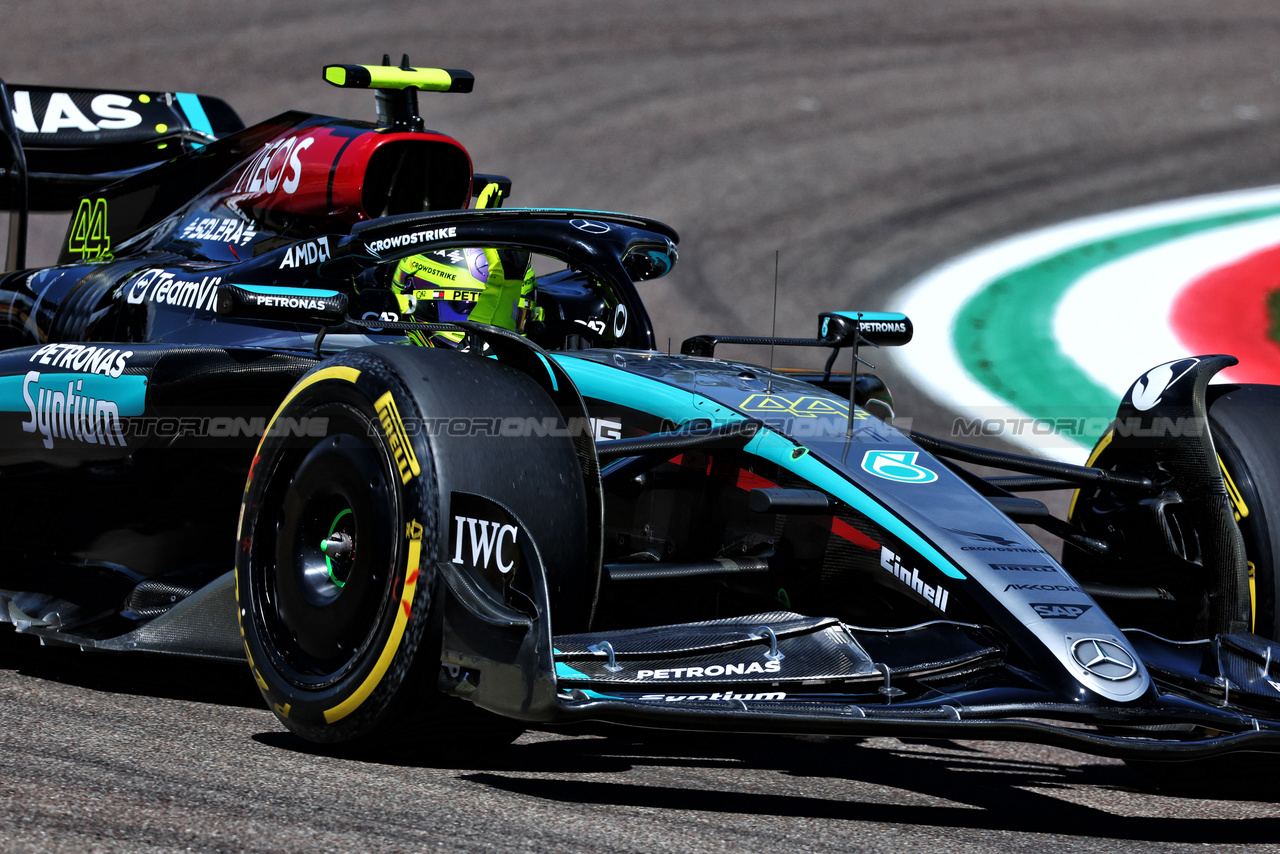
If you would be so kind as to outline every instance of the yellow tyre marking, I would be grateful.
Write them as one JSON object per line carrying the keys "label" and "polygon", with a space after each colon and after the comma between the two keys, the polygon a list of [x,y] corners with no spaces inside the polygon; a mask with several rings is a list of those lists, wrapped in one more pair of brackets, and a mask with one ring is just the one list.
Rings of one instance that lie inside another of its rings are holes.
{"label": "yellow tyre marking", "polygon": [[[1234,513],[1235,520],[1239,522],[1249,515],[1249,509],[1219,455],[1217,459],[1223,476],[1228,498]],[[1247,561],[1250,599],[1250,630],[1254,631],[1256,627],[1256,606],[1257,602],[1256,581],[1256,569],[1253,561]]]}
{"label": "yellow tyre marking", "polygon": [[323,715],[326,722],[332,724],[350,714],[363,703],[381,681],[397,651],[410,617],[418,576],[421,548],[421,525],[415,521],[409,524],[408,556],[405,583],[400,605],[386,643],[371,672],[356,690],[345,700],[335,707],[324,711]]}
{"label": "yellow tyre marking", "polygon": [[[262,445],[269,434],[275,422],[292,399],[304,389],[318,382],[328,379],[344,380],[355,384],[361,372],[357,369],[340,366],[334,366],[317,371],[302,380],[292,388],[270,419],[255,451],[245,487],[246,495],[256,473],[256,465],[260,456]],[[237,541],[239,541],[244,519],[245,506],[242,500],[237,530]]]}
{"label": "yellow tyre marking", "polygon": [[1256,605],[1257,601],[1256,588],[1256,569],[1253,561],[1247,561],[1248,569],[1249,589],[1251,604],[1251,608],[1250,631],[1256,631]]}
{"label": "yellow tyre marking", "polygon": [[[352,383],[356,382],[361,373],[359,369],[342,366],[332,366],[315,372],[306,377],[294,386],[286,396],[270,419],[255,451],[245,491],[247,493],[251,482],[256,473],[256,464],[261,453],[262,446],[279,416],[295,396],[307,387],[327,379],[344,380]],[[244,506],[242,501],[241,514],[239,525],[243,525]],[[239,526],[237,532],[237,539],[241,538]]]}
{"label": "yellow tyre marking", "polygon": [[[1249,515],[1249,510],[1219,455],[1217,459],[1224,478],[1227,494],[1237,522]],[[1251,607],[1250,631],[1256,626],[1256,607],[1257,601],[1255,567],[1254,562],[1248,561],[1249,590]],[[1086,464],[1092,466],[1111,441],[1115,431],[1108,431],[1094,448]],[[1072,519],[1080,490],[1077,489],[1073,494],[1068,513],[1068,520]]]}
{"label": "yellow tyre marking", "polygon": [[1223,475],[1229,499],[1235,514],[1236,521],[1238,522],[1249,515],[1249,510],[1220,457],[1218,457],[1219,465]]}
{"label": "yellow tyre marking", "polygon": [[355,383],[360,375],[359,369],[342,366],[332,366],[315,372],[303,379],[293,387],[281,403],[269,422],[263,438],[270,433],[271,428],[284,409],[296,395],[309,386],[327,379],[337,379]]}
{"label": "yellow tyre marking", "polygon": [[413,450],[392,395],[389,390],[376,401],[375,407],[388,440],[403,484],[407,484],[409,480],[421,474],[420,465]]}
{"label": "yellow tyre marking", "polygon": [[254,662],[246,641],[245,647],[247,659],[254,677],[260,689],[264,694],[269,691],[269,687],[259,672]]}

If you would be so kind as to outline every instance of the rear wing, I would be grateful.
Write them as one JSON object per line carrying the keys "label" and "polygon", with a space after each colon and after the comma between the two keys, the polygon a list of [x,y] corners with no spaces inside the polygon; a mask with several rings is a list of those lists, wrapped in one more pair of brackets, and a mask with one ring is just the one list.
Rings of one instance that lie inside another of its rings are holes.
{"label": "rear wing", "polygon": [[108,90],[6,84],[0,79],[0,95],[6,108],[0,111],[0,128],[5,138],[0,147],[0,209],[12,210],[6,269],[24,266],[26,221],[28,211],[70,211],[81,197],[157,163],[162,162],[244,128],[243,122],[223,100],[195,94],[130,90]]}

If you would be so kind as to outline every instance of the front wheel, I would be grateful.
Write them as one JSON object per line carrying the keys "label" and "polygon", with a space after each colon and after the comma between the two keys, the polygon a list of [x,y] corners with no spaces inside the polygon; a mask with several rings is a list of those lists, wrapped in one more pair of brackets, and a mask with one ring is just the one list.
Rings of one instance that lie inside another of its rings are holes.
{"label": "front wheel", "polygon": [[[1276,562],[1280,559],[1280,447],[1274,439],[1275,425],[1280,423],[1280,387],[1261,385],[1208,385],[1207,393],[1209,427],[1229,497],[1243,540],[1250,573],[1251,631],[1273,640],[1280,640],[1280,616],[1277,612],[1280,580]],[[1183,761],[1126,760],[1156,787],[1184,794],[1256,794],[1257,780],[1265,778],[1273,759],[1249,754],[1236,754],[1205,760]],[[1102,468],[1116,468],[1123,461],[1105,436],[1091,455],[1090,464]],[[1132,624],[1140,626],[1141,615],[1152,610],[1150,602],[1129,603]],[[1167,585],[1168,574],[1156,575],[1149,583]],[[1088,566],[1077,558],[1066,566],[1075,575],[1077,565]],[[1157,628],[1157,634],[1171,635],[1177,630]],[[1108,581],[1109,577],[1103,573],[1097,580]]]}
{"label": "front wheel", "polygon": [[1280,613],[1276,610],[1280,596],[1280,574],[1276,571],[1280,557],[1280,445],[1276,441],[1276,425],[1280,423],[1280,387],[1265,385],[1223,385],[1208,387],[1210,429],[1225,476],[1228,493],[1245,543],[1246,557],[1249,563],[1253,632],[1273,640],[1280,640]]}
{"label": "front wheel", "polygon": [[[1067,571],[1083,582],[1107,586],[1124,585],[1162,595],[1111,597],[1104,600],[1109,613],[1120,625],[1140,627],[1172,639],[1188,640],[1204,636],[1204,624],[1213,592],[1203,570],[1193,561],[1171,559],[1166,543],[1171,536],[1187,544],[1183,551],[1197,552],[1202,533],[1180,527],[1175,505],[1165,532],[1152,523],[1154,512],[1104,489],[1083,489],[1073,503],[1072,519],[1087,534],[1106,538],[1110,533],[1121,538],[1127,552],[1139,559],[1108,563],[1072,550],[1063,555]],[[1250,627],[1256,634],[1280,641],[1280,571],[1280,447],[1274,439],[1275,425],[1280,422],[1280,387],[1264,385],[1209,385],[1206,393],[1210,432],[1232,509],[1241,533],[1249,571]],[[1098,468],[1159,476],[1159,472],[1151,463],[1136,459],[1108,434],[1095,446],[1088,465]]]}
{"label": "front wheel", "polygon": [[413,733],[421,741],[423,729],[443,731],[433,748],[447,750],[459,731],[474,739],[467,749],[510,742],[523,727],[443,694],[436,687],[440,666],[439,632],[430,631],[437,559],[449,529],[441,519],[438,473],[427,438],[405,425],[423,423],[419,394],[407,385],[393,358],[372,350],[346,352],[324,362],[298,381],[277,411],[253,461],[243,501],[236,562],[237,597],[241,629],[253,676],[267,703],[286,727],[307,740],[385,748]]}
{"label": "front wheel", "polygon": [[329,362],[301,379],[278,410],[255,456],[243,505],[237,564],[237,590],[243,634],[254,678],[272,709],[291,730],[312,741],[337,742],[366,737],[384,728],[399,689],[413,665],[422,641],[431,588],[431,563],[422,561],[423,547],[431,548],[438,529],[431,458],[398,441],[394,430],[383,429],[383,412],[393,425],[411,399],[393,376],[374,360],[355,354]]}

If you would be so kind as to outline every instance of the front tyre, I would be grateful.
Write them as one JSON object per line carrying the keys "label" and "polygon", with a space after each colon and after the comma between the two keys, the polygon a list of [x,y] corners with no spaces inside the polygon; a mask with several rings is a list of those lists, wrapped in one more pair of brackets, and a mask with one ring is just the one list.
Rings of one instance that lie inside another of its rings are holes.
{"label": "front tyre", "polygon": [[[1255,634],[1280,641],[1280,616],[1277,612],[1280,584],[1280,451],[1275,439],[1275,425],[1280,423],[1280,387],[1261,385],[1220,385],[1207,386],[1208,425],[1241,533],[1250,570],[1251,629]],[[1255,796],[1258,780],[1267,779],[1275,760],[1268,756],[1244,753],[1191,761],[1125,760],[1156,788],[1184,795]],[[1092,452],[1089,463],[1098,468],[1122,469],[1123,459],[1105,437]],[[1150,609],[1149,603],[1137,602],[1138,612]],[[1157,634],[1174,635],[1173,630],[1157,628]],[[1074,576],[1077,571],[1069,560],[1066,567]],[[1166,579],[1157,576],[1151,583],[1164,584]],[[1139,617],[1121,625],[1139,624]]]}
{"label": "front tyre", "polygon": [[351,352],[326,361],[298,382],[276,413],[254,459],[244,499],[235,567],[241,629],[254,678],[272,710],[289,729],[308,740],[325,743],[380,739],[407,712],[409,691],[402,690],[423,648],[433,582],[433,555],[440,532],[435,474],[428,448],[405,433],[404,417],[420,417],[412,395],[388,365],[371,352]]}
{"label": "front tyre", "polygon": [[1280,597],[1280,574],[1277,563],[1280,559],[1280,446],[1276,441],[1276,425],[1280,423],[1280,387],[1267,385],[1209,386],[1209,412],[1210,428],[1218,455],[1226,476],[1228,493],[1244,540],[1246,557],[1249,563],[1253,631],[1272,640],[1280,640],[1280,613],[1276,607]]}

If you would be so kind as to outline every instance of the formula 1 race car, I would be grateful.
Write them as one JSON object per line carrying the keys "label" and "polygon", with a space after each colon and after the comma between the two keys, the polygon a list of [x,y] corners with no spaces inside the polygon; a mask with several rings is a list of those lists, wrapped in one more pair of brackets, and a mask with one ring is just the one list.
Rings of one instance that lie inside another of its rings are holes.
{"label": "formula 1 race car", "polygon": [[[893,400],[882,381],[858,369],[867,347],[907,344],[913,327],[900,313],[823,312],[813,340],[696,336],[676,355],[661,353],[636,285],[666,274],[677,260],[675,231],[651,219],[611,213],[494,207],[511,182],[474,174],[463,146],[422,126],[417,92],[470,90],[469,73],[402,66],[328,66],[330,83],[378,91],[375,124],[290,112],[245,129],[224,102],[193,94],[6,87],[0,200],[11,210],[10,273],[0,277],[0,503],[15,536],[0,570],[0,616],[46,643],[247,661],[267,703],[287,728],[314,742],[390,743],[439,751],[513,738],[523,727],[593,721],[698,730],[1027,740],[1131,759],[1188,759],[1280,748],[1279,457],[1269,434],[1280,413],[1280,388],[1208,384],[1232,357],[1211,355],[1157,366],[1135,381],[1086,467],[960,445],[893,427]],[[530,287],[484,323],[474,317],[489,296],[460,299],[442,262],[436,287],[404,288],[396,277],[406,259],[458,257],[477,248],[528,259]],[[775,371],[714,357],[717,347],[738,343],[829,348],[825,370]],[[58,265],[22,270],[28,210],[74,211]],[[1076,490],[1068,520],[1056,519],[1027,491]],[[1035,526],[1064,544],[1061,563],[1022,527]],[[841,351],[854,360],[851,373],[832,371]],[[962,463],[1015,472],[979,476]]]}

